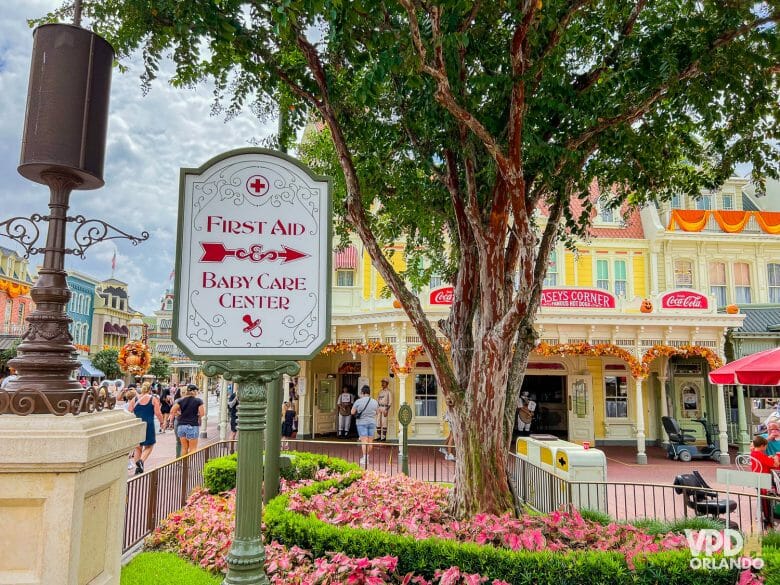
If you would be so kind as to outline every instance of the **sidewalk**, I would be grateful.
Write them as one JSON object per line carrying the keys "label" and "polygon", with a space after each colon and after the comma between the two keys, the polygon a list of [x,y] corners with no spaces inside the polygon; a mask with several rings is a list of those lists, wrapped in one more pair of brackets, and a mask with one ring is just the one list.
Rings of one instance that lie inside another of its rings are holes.
{"label": "sidewalk", "polygon": [[[163,433],[158,432],[155,447],[145,466],[146,470],[150,470],[176,459],[176,439],[173,431],[169,430]],[[219,440],[218,426],[219,410],[219,403],[218,398],[214,395],[208,395],[208,403],[207,438],[200,438],[198,445],[199,448],[215,442]],[[128,470],[128,476],[132,477],[134,474],[134,470]]]}

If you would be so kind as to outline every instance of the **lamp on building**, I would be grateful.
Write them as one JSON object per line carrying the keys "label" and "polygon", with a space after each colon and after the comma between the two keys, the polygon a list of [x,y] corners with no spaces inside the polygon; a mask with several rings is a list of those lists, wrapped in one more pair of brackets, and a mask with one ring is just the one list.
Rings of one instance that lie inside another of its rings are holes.
{"label": "lamp on building", "polygon": [[136,313],[133,317],[128,324],[129,334],[129,341],[143,341],[144,324],[139,313]]}

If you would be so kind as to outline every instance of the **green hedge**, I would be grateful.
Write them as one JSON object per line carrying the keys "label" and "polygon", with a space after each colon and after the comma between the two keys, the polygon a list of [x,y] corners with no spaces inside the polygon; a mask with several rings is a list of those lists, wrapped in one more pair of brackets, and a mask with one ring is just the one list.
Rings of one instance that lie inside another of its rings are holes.
{"label": "green hedge", "polygon": [[[633,572],[622,555],[616,552],[580,551],[565,553],[518,551],[441,539],[417,539],[381,531],[335,526],[317,519],[313,514],[306,516],[288,510],[289,496],[281,495],[271,501],[265,510],[264,519],[267,530],[266,536],[289,546],[295,545],[311,551],[316,557],[331,551],[341,551],[349,556],[374,558],[391,554],[398,557],[398,573],[413,572],[428,578],[432,578],[436,570],[456,566],[467,573],[478,573],[493,579],[503,579],[514,585],[581,585],[585,583],[604,585],[658,585],[735,585],[737,570],[694,571],[689,568],[690,554],[686,551],[663,552],[635,559],[636,565]],[[306,498],[334,487],[346,487],[362,475],[356,471],[342,479],[322,482],[300,489]]]}
{"label": "green hedge", "polygon": [[[291,451],[282,453],[290,458],[290,465],[280,467],[280,477],[289,480],[296,480],[313,479],[318,469],[328,469],[337,473],[346,473],[359,470],[359,466],[341,459],[318,454]],[[235,488],[236,484],[237,462],[237,453],[210,460],[205,464],[203,474],[205,487],[211,493],[221,493]]]}

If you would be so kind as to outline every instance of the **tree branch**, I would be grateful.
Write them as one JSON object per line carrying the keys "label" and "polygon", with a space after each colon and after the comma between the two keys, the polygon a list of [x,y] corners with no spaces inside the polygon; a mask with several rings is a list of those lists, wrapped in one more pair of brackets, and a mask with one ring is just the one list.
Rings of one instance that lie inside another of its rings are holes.
{"label": "tree branch", "polygon": [[589,4],[594,0],[569,0],[566,12],[559,18],[557,26],[552,32],[545,46],[536,61],[535,65],[536,71],[534,75],[533,92],[537,89],[544,71],[544,61],[554,50],[558,45],[562,37],[564,32],[577,12],[582,8]]}
{"label": "tree branch", "polygon": [[411,38],[420,62],[419,68],[437,82],[437,88],[435,94],[435,98],[455,119],[459,124],[465,126],[480,140],[496,163],[501,173],[507,175],[510,167],[508,160],[496,140],[484,126],[468,110],[458,103],[452,92],[443,57],[441,45],[441,34],[438,8],[434,7],[430,13],[433,24],[433,43],[441,57],[437,59],[437,66],[429,65],[427,51],[421,37],[416,11],[416,7],[411,0],[399,0],[400,4],[406,9],[408,15]]}
{"label": "tree branch", "polygon": [[436,332],[426,317],[418,297],[411,292],[392,266],[380,247],[371,229],[362,200],[362,191],[360,182],[351,153],[331,102],[325,71],[316,49],[296,27],[296,45],[303,53],[322,97],[317,107],[330,130],[336,152],[345,178],[347,189],[346,205],[348,218],[353,222],[353,227],[361,239],[375,266],[393,293],[402,304],[412,324],[421,337],[421,343],[433,362],[433,367],[445,395],[456,395],[461,391],[453,372],[446,353],[438,342]]}
{"label": "tree branch", "polygon": [[578,92],[582,92],[593,86],[600,78],[602,74],[616,63],[621,50],[625,42],[632,32],[639,16],[647,4],[648,0],[638,0],[624,23],[618,38],[611,52],[605,58],[601,65],[595,68],[588,73],[580,77],[575,83],[575,88]]}
{"label": "tree branch", "polygon": [[[646,114],[655,103],[665,95],[674,84],[694,78],[701,74],[701,57],[696,59],[687,67],[661,84],[654,92],[642,101],[639,105],[616,116],[602,120],[575,138],[570,139],[566,144],[566,148],[572,151],[576,150],[605,131],[621,123],[632,122]],[[776,15],[759,19],[723,34],[710,44],[708,53],[710,53],[749,31],[764,25],[780,20],[780,16]]]}

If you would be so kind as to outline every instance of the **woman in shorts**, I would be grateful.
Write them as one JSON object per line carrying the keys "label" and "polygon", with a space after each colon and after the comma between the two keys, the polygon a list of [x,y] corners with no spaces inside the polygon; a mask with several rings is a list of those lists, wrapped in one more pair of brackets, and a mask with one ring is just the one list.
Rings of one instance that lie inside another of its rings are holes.
{"label": "woman in shorts", "polygon": [[360,390],[361,397],[353,404],[351,412],[356,418],[356,424],[362,451],[362,456],[360,460],[360,465],[367,465],[369,461],[369,455],[372,449],[371,444],[373,441],[376,430],[376,417],[379,406],[377,401],[371,397],[369,386],[365,385]]}
{"label": "woman in shorts", "polygon": [[174,404],[171,410],[170,417],[174,417],[179,416],[178,422],[177,435],[180,441],[182,449],[181,455],[184,456],[196,450],[198,442],[200,425],[202,418],[205,414],[205,409],[203,401],[197,397],[198,390],[196,385],[190,384],[187,388],[186,396]]}

